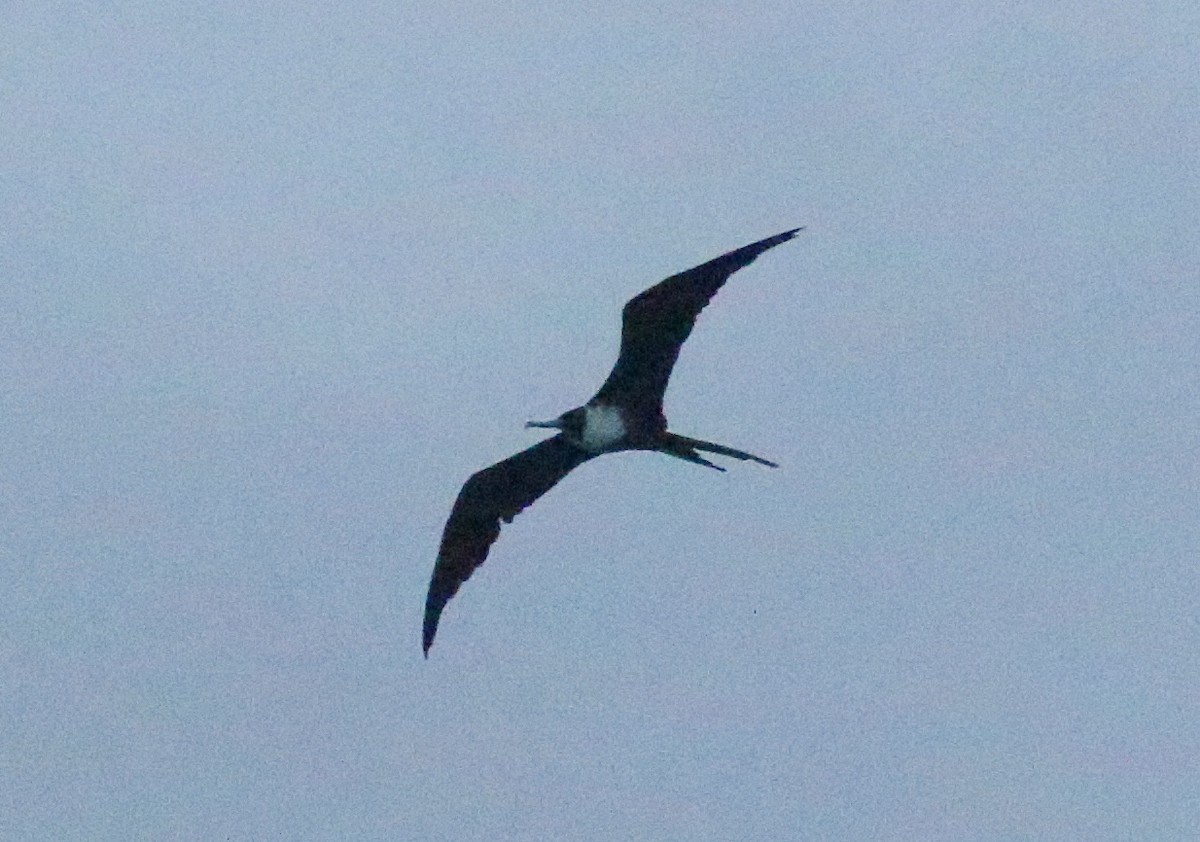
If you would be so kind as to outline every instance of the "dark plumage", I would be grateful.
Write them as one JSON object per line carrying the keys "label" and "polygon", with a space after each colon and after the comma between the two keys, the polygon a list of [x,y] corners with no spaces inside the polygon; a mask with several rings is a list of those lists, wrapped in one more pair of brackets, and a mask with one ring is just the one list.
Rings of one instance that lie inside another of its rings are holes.
{"label": "dark plumage", "polygon": [[656,450],[685,460],[723,470],[698,454],[702,451],[776,467],[775,463],[743,451],[669,432],[662,410],[663,396],[680,349],[692,331],[698,314],[733,273],[749,264],[761,253],[794,237],[800,229],[794,229],[738,249],[666,279],[629,300],[623,310],[621,351],[605,383],[588,403],[547,422],[531,422],[526,426],[552,427],[562,432],[472,475],[462,487],[445,526],[426,601],[422,643],[427,657],[444,606],[482,563],[500,533],[501,521],[508,523],[576,467],[599,454],[624,450]]}
{"label": "dark plumage", "polygon": [[618,360],[593,400],[632,406],[643,411],[661,414],[663,396],[681,347],[691,333],[698,315],[734,272],[750,264],[763,252],[792,238],[800,229],[794,229],[735,250],[664,280],[629,300],[623,308],[621,346]]}

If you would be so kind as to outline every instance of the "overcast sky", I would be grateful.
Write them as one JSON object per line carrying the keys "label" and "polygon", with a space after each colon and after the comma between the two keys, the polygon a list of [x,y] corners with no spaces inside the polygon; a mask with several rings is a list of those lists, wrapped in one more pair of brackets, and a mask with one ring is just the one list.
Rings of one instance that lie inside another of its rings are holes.
{"label": "overcast sky", "polygon": [[[1194,839],[1200,816],[1200,4],[1177,2],[748,3],[13,3],[0,30],[0,795],[2,839],[363,840],[1065,840]],[[525,420],[551,417],[589,398],[615,358],[623,301],[666,275],[798,224],[808,230],[736,275],[700,319],[666,394],[671,428],[774,458],[778,471],[735,461],[726,475],[653,454],[612,455],[583,466],[512,525],[446,612],[429,661],[420,656],[421,609],[443,523],[466,476],[538,440]]]}

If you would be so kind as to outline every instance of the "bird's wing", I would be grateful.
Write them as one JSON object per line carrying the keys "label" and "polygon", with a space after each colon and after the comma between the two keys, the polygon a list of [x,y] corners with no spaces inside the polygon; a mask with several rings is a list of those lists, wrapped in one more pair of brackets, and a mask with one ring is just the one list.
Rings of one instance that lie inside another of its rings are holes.
{"label": "bird's wing", "polygon": [[799,227],[735,250],[681,273],[671,276],[628,301],[623,310],[621,347],[618,360],[594,399],[639,406],[644,412],[661,411],[662,398],[681,346],[691,333],[698,314],[733,273],[749,264],[763,252],[794,237]]}
{"label": "bird's wing", "polygon": [[423,647],[426,657],[434,638],[443,608],[463,584],[483,562],[500,533],[501,521],[508,523],[574,469],[594,455],[570,443],[561,434],[548,439],[472,475],[462,487],[445,526],[425,605],[423,633]]}

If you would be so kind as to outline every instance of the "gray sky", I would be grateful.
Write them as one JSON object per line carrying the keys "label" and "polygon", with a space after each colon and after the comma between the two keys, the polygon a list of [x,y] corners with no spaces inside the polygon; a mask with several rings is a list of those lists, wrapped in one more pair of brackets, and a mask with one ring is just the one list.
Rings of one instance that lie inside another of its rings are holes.
{"label": "gray sky", "polygon": [[[1194,3],[851,3],[445,4],[11,4],[0,32],[0,379],[0,837],[15,839],[827,839],[1192,839],[1200,820],[1200,250],[1195,229],[1200,198],[1200,6]],[[666,407],[674,429],[776,458],[778,472],[735,462],[725,475],[647,453],[587,463],[512,525],[446,613],[428,663],[419,650],[421,608],[443,520],[467,475],[537,440],[522,424],[583,402],[614,361],[622,302],[666,275],[797,224],[809,230],[737,275],[704,314],[676,369]]]}

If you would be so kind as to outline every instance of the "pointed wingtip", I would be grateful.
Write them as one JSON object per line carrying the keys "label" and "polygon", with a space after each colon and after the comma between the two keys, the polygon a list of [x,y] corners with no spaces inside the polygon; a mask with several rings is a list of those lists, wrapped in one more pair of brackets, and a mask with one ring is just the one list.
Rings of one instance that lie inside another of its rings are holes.
{"label": "pointed wingtip", "polygon": [[764,239],[746,248],[755,249],[756,254],[760,254],[764,251],[788,241],[792,239],[800,232],[806,229],[802,226],[794,228]]}
{"label": "pointed wingtip", "polygon": [[427,660],[429,655],[429,651],[433,643],[433,639],[436,632],[436,618],[431,629],[428,619],[422,633],[422,648],[425,660]]}

